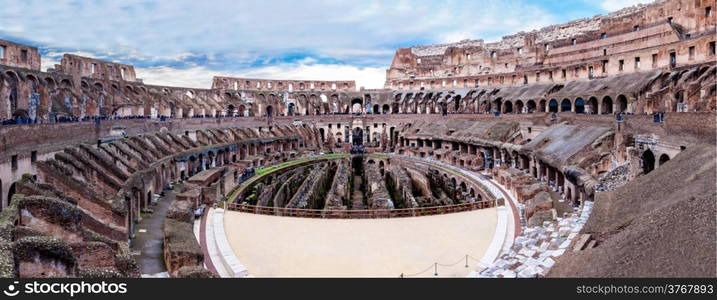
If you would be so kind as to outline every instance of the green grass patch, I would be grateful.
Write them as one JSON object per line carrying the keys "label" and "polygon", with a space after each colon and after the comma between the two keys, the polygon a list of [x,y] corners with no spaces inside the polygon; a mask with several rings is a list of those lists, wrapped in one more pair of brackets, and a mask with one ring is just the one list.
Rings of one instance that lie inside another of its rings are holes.
{"label": "green grass patch", "polygon": [[257,181],[262,179],[264,176],[282,169],[292,167],[306,162],[324,160],[331,159],[348,158],[350,154],[344,153],[331,153],[329,154],[324,154],[319,156],[307,157],[301,158],[280,163],[275,165],[257,168],[253,177],[239,185],[225,198],[225,201],[236,199],[240,192]]}

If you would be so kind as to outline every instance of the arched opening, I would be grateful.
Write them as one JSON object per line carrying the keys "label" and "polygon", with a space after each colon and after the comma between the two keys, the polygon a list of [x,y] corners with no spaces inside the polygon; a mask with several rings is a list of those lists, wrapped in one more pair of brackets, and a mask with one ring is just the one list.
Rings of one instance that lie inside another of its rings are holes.
{"label": "arched opening", "polygon": [[684,102],[684,91],[681,90],[676,93],[674,99],[675,99],[673,109],[674,112],[685,112],[686,110],[686,106]]}
{"label": "arched opening", "polygon": [[503,105],[503,109],[502,113],[512,113],[513,111],[513,107],[512,102],[508,101],[505,101]]}
{"label": "arched opening", "polygon": [[619,95],[617,99],[618,103],[618,112],[622,113],[627,112],[628,105],[627,98],[623,95]]}
{"label": "arched opening", "polygon": [[397,103],[393,103],[392,112],[390,113],[397,114],[399,113],[399,104]]}
{"label": "arched opening", "polygon": [[569,112],[572,110],[571,103],[569,99],[565,99],[561,102],[560,111],[561,112]]}
{"label": "arched opening", "polygon": [[659,159],[659,165],[660,167],[664,165],[663,164],[670,160],[670,157],[666,154],[662,154]]}
{"label": "arched opening", "polygon": [[499,99],[494,100],[492,106],[496,111],[500,111],[503,107],[503,103],[502,98],[497,98]]}
{"label": "arched opening", "polygon": [[234,113],[235,109],[234,105],[229,105],[227,111],[227,115],[230,116],[234,116]]}
{"label": "arched opening", "polygon": [[642,160],[643,174],[647,174],[653,170],[654,170],[655,166],[655,157],[652,151],[648,149],[642,154]]}
{"label": "arched opening", "polygon": [[384,104],[382,107],[382,114],[388,114],[390,110],[390,106],[388,104]]}
{"label": "arched opening", "polygon": [[601,113],[604,114],[612,114],[613,112],[613,102],[611,98],[612,97],[606,96],[602,99],[602,109]]}
{"label": "arched opening", "polygon": [[12,183],[10,186],[7,197],[7,206],[9,206],[12,200],[13,195],[16,193],[16,183]]}
{"label": "arched opening", "polygon": [[536,105],[535,101],[531,100],[530,99],[527,103],[527,112],[530,113],[534,113],[536,110]]}
{"label": "arched opening", "polygon": [[287,115],[290,116],[294,116],[295,110],[295,104],[293,103],[289,103],[288,106],[288,110]]}
{"label": "arched opening", "polygon": [[558,112],[558,103],[556,99],[551,99],[549,103],[549,112]]}
{"label": "arched opening", "polygon": [[359,127],[355,127],[352,133],[353,146],[354,145],[362,145],[363,143],[363,129]]}
{"label": "arched opening", "polygon": [[267,116],[268,118],[272,118],[273,116],[273,108],[270,104],[269,106],[267,106],[266,110]]}
{"label": "arched opening", "polygon": [[454,111],[458,111],[460,108],[461,97],[460,95],[456,95],[458,96],[454,97]]}
{"label": "arched opening", "polygon": [[238,114],[240,117],[245,116],[246,112],[245,106],[244,105],[240,105],[238,110]]}
{"label": "arched opening", "polygon": [[524,105],[522,101],[521,100],[517,100],[515,104],[515,112],[519,114],[522,113],[527,113],[527,111],[524,112]]}
{"label": "arched opening", "polygon": [[588,101],[588,108],[586,112],[590,114],[597,114],[598,112],[598,99],[595,97],[590,97]]}
{"label": "arched opening", "polygon": [[319,130],[322,143],[326,142],[325,141],[325,132],[324,128],[320,128]]}
{"label": "arched opening", "polygon": [[577,114],[581,114],[585,113],[585,103],[583,99],[581,98],[577,98],[575,101],[575,113]]}
{"label": "arched opening", "polygon": [[351,101],[351,112],[355,114],[359,114],[362,112],[363,100],[359,98],[356,98]]}
{"label": "arched opening", "polygon": [[374,114],[378,114],[380,113],[379,109],[380,111],[380,108],[378,104],[374,104],[376,105],[373,105],[372,112]]}
{"label": "arched opening", "polygon": [[539,101],[538,111],[541,112],[546,112],[546,99],[545,101],[544,99]]}

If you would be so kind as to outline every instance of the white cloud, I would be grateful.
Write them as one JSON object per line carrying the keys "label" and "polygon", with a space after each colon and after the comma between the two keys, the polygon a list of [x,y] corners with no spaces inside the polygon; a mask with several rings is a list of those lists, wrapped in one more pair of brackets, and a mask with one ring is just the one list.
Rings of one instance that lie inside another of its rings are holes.
{"label": "white cloud", "polygon": [[148,84],[200,88],[210,88],[213,76],[225,76],[272,79],[303,80],[356,80],[357,87],[376,88],[383,88],[385,77],[385,69],[373,67],[359,67],[348,65],[312,64],[281,64],[277,65],[248,69],[237,72],[223,72],[200,66],[182,69],[167,67],[143,68],[136,68],[136,75]]}
{"label": "white cloud", "polygon": [[[222,74],[239,76],[296,79],[356,80],[359,86],[378,88],[383,86],[386,69],[397,47],[415,44],[454,42],[468,38],[494,41],[504,35],[532,29],[562,21],[565,16],[546,11],[533,1],[525,0],[365,0],[360,2],[348,0],[272,0],[227,0],[205,1],[183,0],[95,1],[57,0],[50,5],[42,1],[4,1],[0,16],[3,23],[13,25],[0,27],[0,35],[14,36],[39,43],[46,49],[69,49],[81,55],[127,63],[135,63],[138,75],[150,83],[206,88],[210,86],[212,76]],[[50,67],[62,57],[60,51],[50,50],[43,58],[43,67]],[[604,1],[604,6],[610,3],[626,1]]]}
{"label": "white cloud", "polygon": [[620,9],[638,4],[650,3],[654,1],[652,0],[603,0],[601,4],[600,5],[603,9],[609,12],[616,11]]}
{"label": "white cloud", "polygon": [[0,32],[33,40],[53,47],[113,52],[126,54],[126,58],[149,57],[180,57],[194,53],[206,54],[243,52],[272,57],[306,51],[348,61],[357,56],[374,56],[373,64],[389,62],[396,44],[414,41],[439,42],[450,36],[480,38],[486,33],[490,35],[513,33],[551,19],[548,14],[526,0],[497,1],[493,0],[449,1],[440,2],[427,0],[409,1],[403,0],[393,1],[367,0],[360,2],[345,0],[326,1],[316,0],[245,1],[223,0],[209,2],[188,0],[131,1],[87,1],[59,0],[50,5],[41,1],[12,1],[4,3],[0,16],[4,24],[16,24],[11,28],[0,28]]}

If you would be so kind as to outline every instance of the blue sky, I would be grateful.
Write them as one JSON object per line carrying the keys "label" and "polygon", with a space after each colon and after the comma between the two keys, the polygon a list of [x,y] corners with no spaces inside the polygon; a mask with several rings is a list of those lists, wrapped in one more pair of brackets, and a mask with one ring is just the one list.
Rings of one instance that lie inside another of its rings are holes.
{"label": "blue sky", "polygon": [[601,14],[648,0],[540,0],[484,0],[446,1],[408,0],[386,1],[364,0],[360,1],[276,0],[255,1],[217,0],[195,1],[186,0],[90,1],[0,0],[0,38],[26,43],[39,47],[43,56],[43,70],[58,62],[64,52],[135,65],[139,77],[152,84],[208,88],[214,75],[255,77],[280,79],[356,80],[358,85],[370,88],[381,88],[385,79],[385,69],[389,66],[396,48],[424,44],[455,42],[466,38],[494,41],[507,34],[536,29],[548,25]]}

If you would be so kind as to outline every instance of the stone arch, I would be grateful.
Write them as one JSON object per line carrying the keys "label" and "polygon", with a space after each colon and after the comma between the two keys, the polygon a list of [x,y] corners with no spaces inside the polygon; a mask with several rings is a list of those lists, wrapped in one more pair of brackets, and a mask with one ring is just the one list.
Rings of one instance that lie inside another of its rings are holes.
{"label": "stone arch", "polygon": [[654,154],[651,150],[647,149],[649,150],[644,151],[642,155],[641,156],[643,172],[644,174],[648,174],[649,173],[655,169],[655,158]]}
{"label": "stone arch", "polygon": [[601,113],[604,114],[612,114],[613,112],[613,102],[611,97],[609,96],[605,96],[604,98],[603,96],[601,107],[602,105],[602,109]]}
{"label": "stone arch", "polygon": [[572,104],[570,100],[566,98],[562,100],[560,104],[560,112],[568,112],[572,111]]}
{"label": "stone arch", "polygon": [[528,113],[532,113],[536,112],[537,106],[536,108],[536,104],[534,100],[530,100],[525,104],[527,105],[527,109]]}
{"label": "stone arch", "polygon": [[585,113],[585,101],[580,97],[579,97],[575,99],[575,106],[574,110],[576,114],[581,114]]}
{"label": "stone arch", "polygon": [[539,102],[538,109],[539,112],[546,112],[546,107],[547,101],[545,99],[541,99]]}
{"label": "stone arch", "polygon": [[674,104],[672,107],[672,111],[675,112],[681,112],[685,111],[684,94],[684,90],[679,90],[681,91],[676,92],[674,98]]}
{"label": "stone arch", "polygon": [[513,105],[511,101],[505,101],[503,104],[502,114],[503,113],[513,113]]}
{"label": "stone arch", "polygon": [[551,99],[549,103],[549,112],[557,112],[559,111],[559,107],[558,102],[556,99]]}
{"label": "stone arch", "polygon": [[589,98],[587,105],[588,108],[586,112],[592,114],[597,114],[599,113],[598,108],[599,108],[598,103],[598,99],[594,96]]}
{"label": "stone arch", "polygon": [[628,106],[628,102],[627,97],[623,95],[619,95],[617,98],[617,112],[622,113],[627,112]]}
{"label": "stone arch", "polygon": [[456,95],[453,100],[454,102],[454,111],[459,111],[461,102],[461,97],[460,95]]}
{"label": "stone arch", "polygon": [[518,99],[515,103],[515,113],[519,113],[517,114],[523,113],[523,110],[524,106],[523,101],[519,100]]}
{"label": "stone arch", "polygon": [[363,109],[363,99],[359,98],[355,98],[351,100],[351,112],[354,113],[361,113]]}
{"label": "stone arch", "polygon": [[670,160],[670,157],[666,154],[661,154],[659,158],[659,167],[662,167],[663,164]]}

